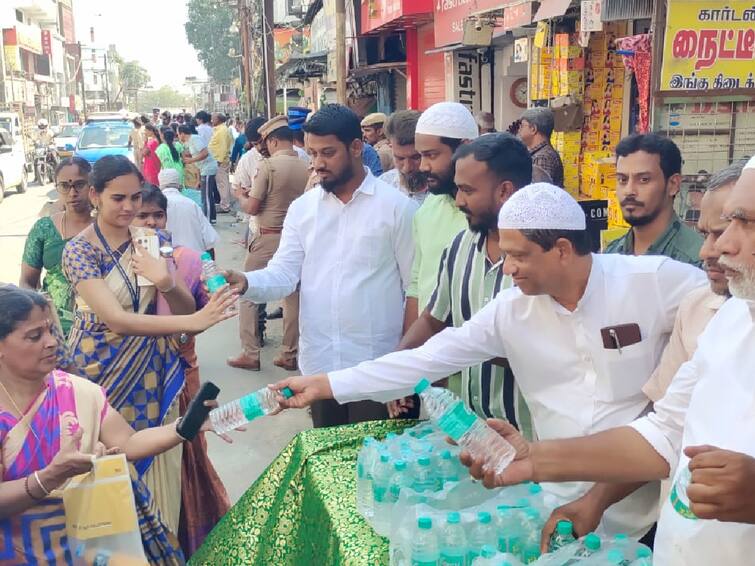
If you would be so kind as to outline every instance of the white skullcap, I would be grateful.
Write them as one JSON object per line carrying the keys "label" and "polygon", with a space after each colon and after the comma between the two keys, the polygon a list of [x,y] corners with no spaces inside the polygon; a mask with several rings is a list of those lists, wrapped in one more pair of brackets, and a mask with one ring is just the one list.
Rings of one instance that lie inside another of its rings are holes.
{"label": "white skullcap", "polygon": [[755,156],[754,156],[750,158],[746,164],[743,169],[755,169]]}
{"label": "white skullcap", "polygon": [[465,106],[457,102],[440,102],[431,106],[420,115],[416,127],[416,133],[465,140],[472,140],[478,137],[478,128],[473,115]]}
{"label": "white skullcap", "polygon": [[499,213],[498,222],[499,229],[532,230],[536,229],[581,231],[586,229],[586,219],[585,214],[576,200],[564,190],[549,183],[535,183],[524,187],[513,194],[502,207]]}
{"label": "white skullcap", "polygon": [[165,169],[161,169],[158,175],[158,180],[160,188],[175,187],[180,187],[180,178],[179,174],[177,170],[170,168]]}

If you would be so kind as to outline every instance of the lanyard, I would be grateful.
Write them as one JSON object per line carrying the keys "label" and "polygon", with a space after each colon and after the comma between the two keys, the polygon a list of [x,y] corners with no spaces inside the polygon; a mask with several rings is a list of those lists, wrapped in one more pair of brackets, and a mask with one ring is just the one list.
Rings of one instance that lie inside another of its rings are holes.
{"label": "lanyard", "polygon": [[131,297],[134,313],[138,314],[140,302],[140,288],[138,285],[136,276],[134,276],[134,282],[133,284],[112,250],[101,231],[96,220],[93,224],[96,233],[107,253],[108,253],[126,284],[128,290]]}

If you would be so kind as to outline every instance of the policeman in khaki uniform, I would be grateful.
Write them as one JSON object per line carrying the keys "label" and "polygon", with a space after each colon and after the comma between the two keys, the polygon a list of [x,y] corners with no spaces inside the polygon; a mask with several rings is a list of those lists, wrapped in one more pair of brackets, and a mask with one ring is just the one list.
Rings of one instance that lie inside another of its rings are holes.
{"label": "policeman in khaki uniform", "polygon": [[364,141],[370,144],[377,151],[381,164],[384,173],[394,168],[393,155],[390,143],[385,136],[383,127],[388,117],[383,113],[371,113],[361,121],[361,125]]}
{"label": "policeman in khaki uniform", "polygon": [[[260,152],[267,157],[261,160],[249,187],[241,187],[239,200],[242,210],[256,218],[256,230],[250,236],[248,251],[243,271],[252,271],[265,268],[279,246],[283,223],[290,204],[303,193],[310,174],[307,164],[298,155],[293,146],[293,137],[286,116],[278,116],[259,126],[260,142]],[[242,352],[237,356],[228,360],[229,366],[256,371],[260,370],[260,339],[258,327],[258,311],[255,304],[248,301],[241,301],[239,321]],[[281,349],[273,364],[291,371],[297,370],[298,327],[299,295],[298,291],[283,300],[283,337]]]}

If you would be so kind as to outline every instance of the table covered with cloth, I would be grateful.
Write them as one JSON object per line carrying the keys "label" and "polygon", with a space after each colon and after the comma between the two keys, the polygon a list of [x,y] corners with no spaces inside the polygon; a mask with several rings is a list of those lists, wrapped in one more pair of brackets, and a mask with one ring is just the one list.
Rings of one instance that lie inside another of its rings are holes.
{"label": "table covered with cloth", "polygon": [[398,432],[415,425],[417,421],[393,420],[389,421],[375,421],[346,426],[308,430],[297,435],[231,509],[205,540],[204,544],[192,557],[189,565],[324,566],[373,566],[388,565],[389,542],[375,532],[356,510],[356,459],[364,438],[370,435],[380,439],[390,432]]}

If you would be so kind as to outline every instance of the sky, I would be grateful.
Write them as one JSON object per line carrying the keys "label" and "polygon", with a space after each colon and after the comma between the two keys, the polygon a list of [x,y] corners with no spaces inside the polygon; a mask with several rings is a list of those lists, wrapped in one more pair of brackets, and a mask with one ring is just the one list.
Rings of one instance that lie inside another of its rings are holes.
{"label": "sky", "polygon": [[181,91],[190,92],[190,88],[184,85],[186,76],[206,77],[206,72],[198,60],[196,52],[188,42],[184,28],[187,13],[186,0],[73,0],[73,5],[77,40],[84,45],[90,44],[90,26],[95,27],[95,46],[100,48],[114,43],[118,52],[125,60],[137,60],[150,74],[152,87],[157,88],[167,84]]}

